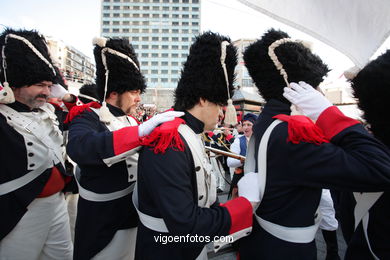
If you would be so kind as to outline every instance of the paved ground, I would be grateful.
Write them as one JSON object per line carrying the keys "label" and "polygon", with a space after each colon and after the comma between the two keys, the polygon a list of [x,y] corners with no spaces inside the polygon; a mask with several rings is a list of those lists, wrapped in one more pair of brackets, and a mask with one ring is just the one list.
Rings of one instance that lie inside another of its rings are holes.
{"label": "paved ground", "polygon": [[[227,248],[222,250],[222,252],[219,252],[215,254],[212,250],[211,244],[208,248],[209,254],[208,252],[209,259],[216,260],[234,260],[236,259],[236,255],[231,248]],[[322,235],[320,230],[319,230],[316,235],[316,239],[315,237],[317,248],[317,256],[318,260],[324,260],[326,257],[326,246]],[[345,259],[344,258],[346,247],[346,245],[341,233],[340,228],[337,232],[338,240],[339,251],[339,255],[341,259]],[[226,200],[226,194],[223,194],[218,196],[221,202],[225,202]]]}

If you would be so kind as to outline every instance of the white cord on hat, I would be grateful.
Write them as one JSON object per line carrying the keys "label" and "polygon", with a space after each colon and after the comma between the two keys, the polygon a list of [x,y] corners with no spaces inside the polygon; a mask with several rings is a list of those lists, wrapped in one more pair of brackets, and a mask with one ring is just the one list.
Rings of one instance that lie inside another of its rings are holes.
{"label": "white cord on hat", "polygon": [[99,100],[97,100],[97,99],[87,95],[79,93],[78,96],[92,101],[99,102]]}
{"label": "white cord on hat", "polygon": [[226,51],[227,47],[230,43],[226,41],[221,42],[221,55],[220,60],[223,70],[227,88],[228,98],[228,105],[226,109],[224,121],[227,124],[236,125],[237,123],[237,114],[234,106],[233,105],[233,101],[232,101],[230,92],[229,87],[229,83],[227,70],[225,61],[226,59]]}

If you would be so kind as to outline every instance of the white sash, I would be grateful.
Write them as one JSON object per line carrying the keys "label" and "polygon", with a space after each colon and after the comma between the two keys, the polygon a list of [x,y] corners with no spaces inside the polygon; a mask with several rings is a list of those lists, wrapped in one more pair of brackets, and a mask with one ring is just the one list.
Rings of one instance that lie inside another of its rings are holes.
{"label": "white sash", "polygon": [[[263,219],[256,214],[255,215],[257,221],[262,228],[269,233],[278,238],[285,241],[296,243],[308,243],[314,240],[316,232],[317,232],[321,217],[317,209],[317,214],[314,225],[306,227],[288,227],[279,225],[268,221]],[[272,130],[279,124],[283,122],[279,120],[275,120],[267,129],[261,139],[258,152],[258,174],[260,186],[260,204],[264,194],[265,190],[267,167],[267,151],[268,141]],[[247,159],[244,168],[244,172],[254,172],[256,163],[255,158],[255,138],[252,136],[249,142],[247,150]]]}

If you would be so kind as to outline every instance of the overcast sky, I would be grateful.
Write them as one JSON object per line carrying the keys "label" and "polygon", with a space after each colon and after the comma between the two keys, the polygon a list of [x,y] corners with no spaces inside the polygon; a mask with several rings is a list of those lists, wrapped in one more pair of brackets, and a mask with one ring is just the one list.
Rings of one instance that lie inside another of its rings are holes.
{"label": "overcast sky", "polygon": [[[67,44],[71,45],[85,54],[92,58],[92,38],[100,35],[100,10],[101,0],[0,0],[1,11],[0,24],[4,26],[10,26],[16,28],[38,29],[42,33],[62,40]],[[274,27],[285,31],[289,33],[291,37],[308,40],[314,43],[313,47],[313,51],[319,55],[329,66],[334,71],[330,74],[332,78],[336,78],[346,69],[353,65],[348,58],[324,44],[307,35],[263,15],[249,8],[235,0],[202,0],[201,27],[203,31],[209,30],[230,36],[233,41],[242,38],[257,39],[269,28]],[[387,41],[386,46],[390,46],[389,41]]]}

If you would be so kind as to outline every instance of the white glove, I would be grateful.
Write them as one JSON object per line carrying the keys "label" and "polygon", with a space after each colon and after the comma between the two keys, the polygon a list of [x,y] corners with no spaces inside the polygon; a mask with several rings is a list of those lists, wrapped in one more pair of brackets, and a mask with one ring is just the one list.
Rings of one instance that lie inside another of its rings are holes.
{"label": "white glove", "polygon": [[293,104],[297,107],[297,109],[310,118],[315,121],[323,111],[333,105],[330,101],[326,99],[326,97],[319,92],[310,85],[300,80],[299,85],[296,83],[290,83],[291,88],[284,87],[284,91],[283,96]]}
{"label": "white glove", "polygon": [[69,93],[64,87],[59,84],[53,84],[51,88],[51,92],[50,97],[55,98],[63,99],[64,96]]}
{"label": "white glove", "polygon": [[146,136],[152,132],[154,128],[161,124],[165,122],[174,120],[176,116],[177,117],[180,117],[184,115],[184,112],[172,111],[168,111],[154,116],[145,122],[139,125],[138,132],[140,137]]}
{"label": "white glove", "polygon": [[257,173],[253,172],[249,172],[244,175],[239,181],[237,185],[238,187],[238,192],[239,196],[245,197],[247,199],[251,202],[259,202],[260,200],[260,188],[259,181]]}

